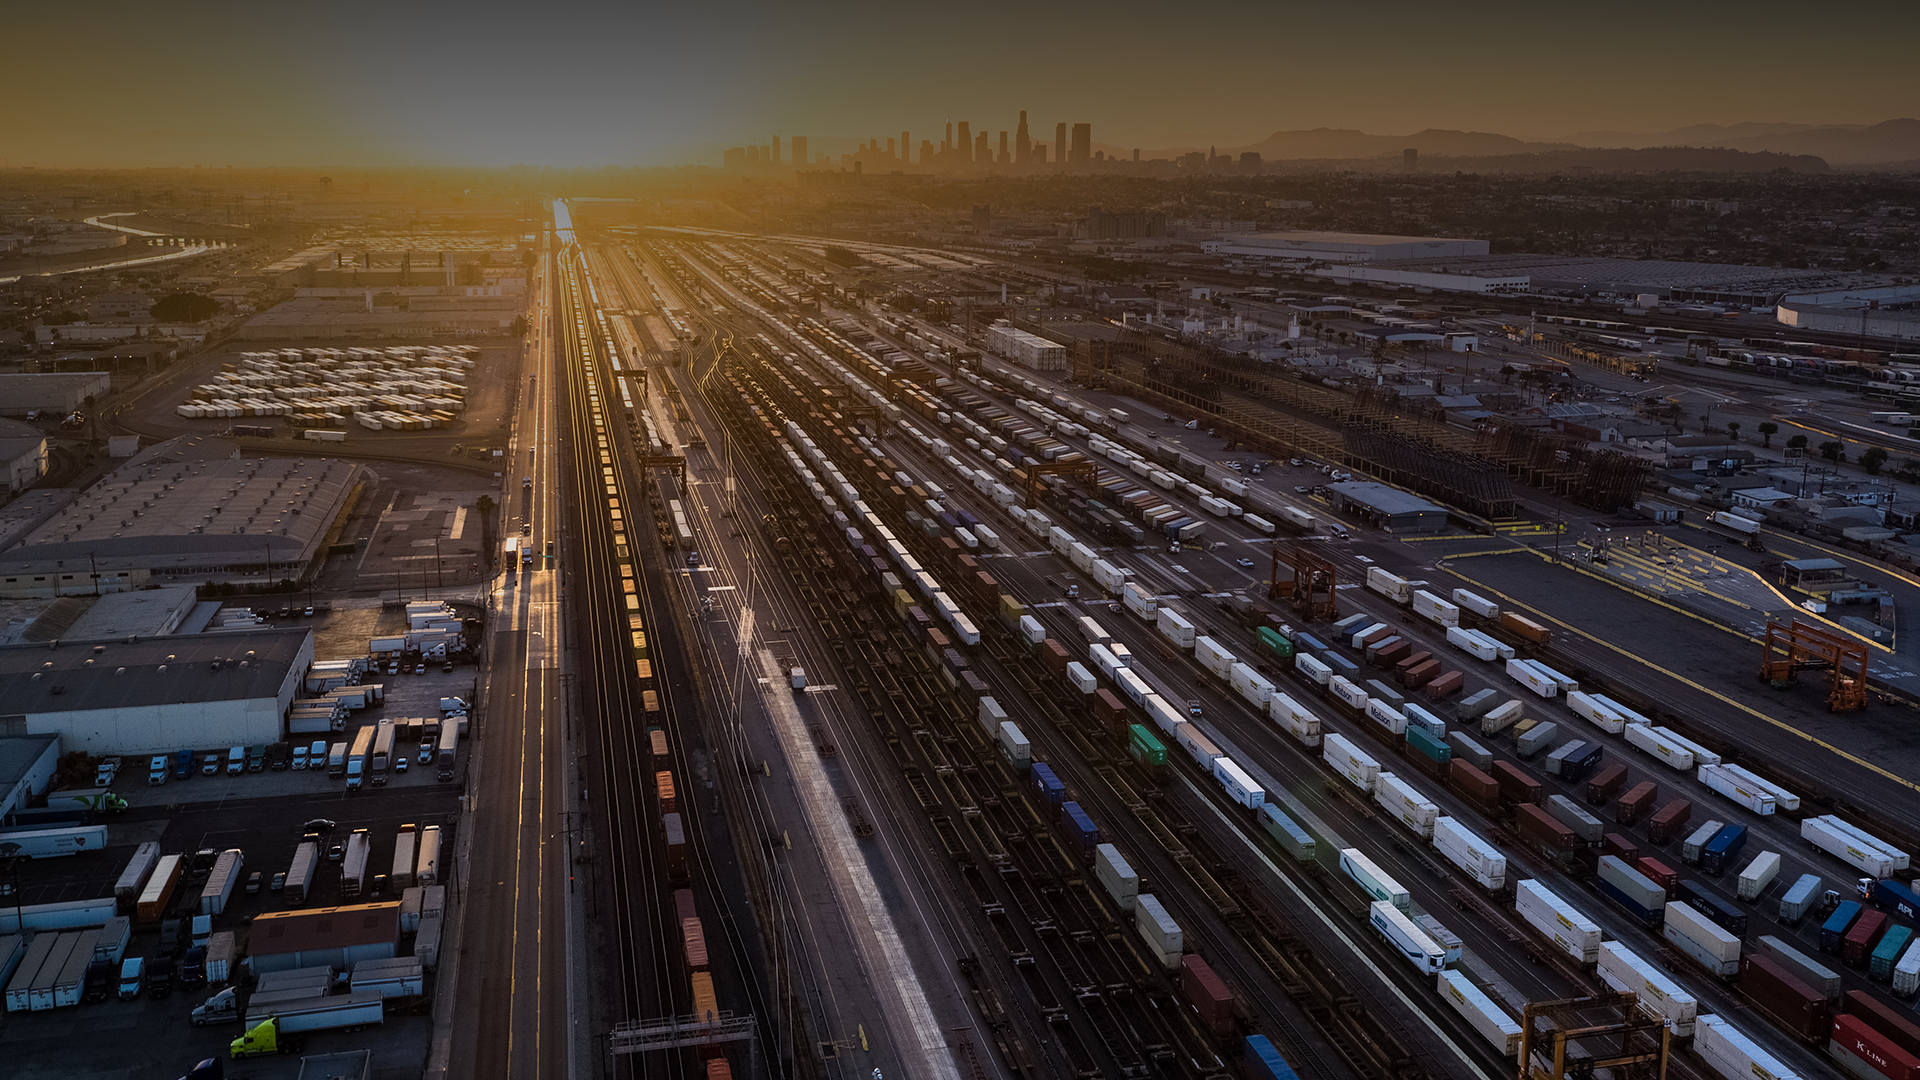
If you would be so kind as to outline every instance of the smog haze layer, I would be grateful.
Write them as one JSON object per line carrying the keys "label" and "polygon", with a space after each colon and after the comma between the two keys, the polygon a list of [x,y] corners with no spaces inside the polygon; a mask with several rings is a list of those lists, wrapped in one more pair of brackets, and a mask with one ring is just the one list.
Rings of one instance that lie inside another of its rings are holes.
{"label": "smog haze layer", "polygon": [[94,5],[10,5],[0,152],[12,166],[299,165],[718,165],[722,146],[799,134],[819,139],[933,135],[946,120],[972,120],[975,130],[1012,128],[1024,108],[1038,133],[1061,121],[1093,123],[1097,143],[1150,148],[1251,146],[1276,131],[1328,127],[1401,135],[1431,128],[1485,131],[1536,139],[1747,122],[1868,125],[1920,112],[1909,52],[1920,35],[1920,6],[1896,3],[1559,6],[1515,3],[1346,5],[1234,0],[1198,9],[1133,3],[902,5],[876,3],[770,4],[551,3],[258,5],[202,0],[159,6],[109,0]]}

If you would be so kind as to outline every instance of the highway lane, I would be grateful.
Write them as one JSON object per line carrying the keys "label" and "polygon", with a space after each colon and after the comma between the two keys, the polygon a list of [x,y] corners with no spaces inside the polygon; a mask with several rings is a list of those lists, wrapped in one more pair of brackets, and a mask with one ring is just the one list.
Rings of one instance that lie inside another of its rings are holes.
{"label": "highway lane", "polygon": [[[467,907],[454,1000],[460,1002],[447,1059],[449,1075],[554,1078],[570,1075],[580,1029],[570,1018],[569,883],[564,821],[563,714],[558,666],[561,654],[558,586],[552,572],[501,565],[491,595],[487,677],[474,731],[478,737],[467,779],[473,835],[465,878]],[[514,465],[506,470],[500,499],[502,523],[526,522],[525,540],[540,548],[558,536],[554,357],[565,345],[555,328],[553,299],[549,292],[552,252],[542,254],[532,312],[533,332],[520,373],[527,381],[518,394],[510,451]],[[535,485],[525,488],[516,477],[531,477]]]}

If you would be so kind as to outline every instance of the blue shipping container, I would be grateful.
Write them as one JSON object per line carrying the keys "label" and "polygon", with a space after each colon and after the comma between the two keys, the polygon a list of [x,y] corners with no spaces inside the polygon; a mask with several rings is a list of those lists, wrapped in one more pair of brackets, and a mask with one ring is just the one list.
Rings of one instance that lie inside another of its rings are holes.
{"label": "blue shipping container", "polygon": [[1664,907],[1652,909],[1646,908],[1624,892],[1602,878],[1596,877],[1593,882],[1603,894],[1625,909],[1649,927],[1658,927],[1664,923]]}
{"label": "blue shipping container", "polygon": [[1840,904],[1822,926],[1819,939],[1819,948],[1823,953],[1835,954],[1839,952],[1842,940],[1861,912],[1861,905],[1854,901],[1845,901]]}
{"label": "blue shipping container", "polygon": [[1069,801],[1061,805],[1061,822],[1082,861],[1090,861],[1096,848],[1101,843],[1099,829],[1078,803]]}
{"label": "blue shipping container", "polygon": [[1313,636],[1303,633],[1295,633],[1293,637],[1296,652],[1303,649],[1312,651],[1317,654],[1327,652],[1329,647],[1325,643]]}
{"label": "blue shipping container", "polygon": [[1264,1035],[1247,1036],[1245,1043],[1245,1056],[1248,1075],[1263,1080],[1298,1080],[1297,1075]]}
{"label": "blue shipping container", "polygon": [[1711,839],[1702,851],[1701,867],[1704,872],[1716,876],[1724,872],[1727,866],[1742,850],[1747,838],[1747,828],[1743,825],[1727,825]]}
{"label": "blue shipping container", "polygon": [[1334,674],[1342,675],[1353,681],[1359,670],[1357,665],[1344,657],[1332,652],[1315,653],[1315,657],[1331,668]]}
{"label": "blue shipping container", "polygon": [[1066,793],[1065,786],[1046,763],[1034,762],[1031,769],[1031,774],[1035,788],[1050,805],[1058,805],[1065,801]]}

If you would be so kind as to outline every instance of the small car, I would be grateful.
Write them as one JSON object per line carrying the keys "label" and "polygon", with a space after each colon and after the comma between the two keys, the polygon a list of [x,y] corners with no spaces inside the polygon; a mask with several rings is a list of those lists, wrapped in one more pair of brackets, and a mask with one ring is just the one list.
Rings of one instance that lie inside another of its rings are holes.
{"label": "small car", "polygon": [[418,757],[418,763],[424,765],[432,762],[435,750],[434,743],[423,741],[420,746]]}
{"label": "small car", "polygon": [[276,872],[270,880],[269,891],[277,893],[283,891],[285,884],[286,876],[286,872]]}
{"label": "small car", "polygon": [[403,753],[397,753],[393,756],[392,765],[393,771],[397,773],[405,773],[409,767],[409,758]]}
{"label": "small car", "polygon": [[424,676],[427,672],[426,664],[422,662],[416,665],[414,672],[415,675]]}
{"label": "small car", "polygon": [[330,819],[321,818],[309,819],[302,827],[303,832],[329,832],[337,826],[337,822]]}
{"label": "small car", "polygon": [[1253,560],[1246,558],[1241,558],[1235,561],[1237,565],[1243,568],[1251,568],[1256,565]]}
{"label": "small car", "polygon": [[341,843],[335,843],[327,847],[326,856],[327,861],[334,862],[338,862],[343,860],[345,851],[345,846]]}
{"label": "small car", "polygon": [[255,871],[250,874],[244,887],[244,892],[248,895],[255,895],[261,891],[263,880],[263,875],[261,871]]}
{"label": "small car", "polygon": [[454,671],[454,663],[450,660],[446,660],[442,666],[442,673],[449,674]]}
{"label": "small car", "polygon": [[386,674],[389,676],[397,676],[400,672],[400,664],[398,660],[390,660],[386,667]]}
{"label": "small car", "polygon": [[530,476],[523,477],[523,488],[530,489],[532,486],[532,481]]}
{"label": "small car", "polygon": [[521,532],[523,536],[531,536],[531,522],[523,522],[522,525]]}

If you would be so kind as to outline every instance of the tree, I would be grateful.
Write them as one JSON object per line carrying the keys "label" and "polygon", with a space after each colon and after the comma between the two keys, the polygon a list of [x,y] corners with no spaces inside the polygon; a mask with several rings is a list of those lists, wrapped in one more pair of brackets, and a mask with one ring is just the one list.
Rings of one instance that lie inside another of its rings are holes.
{"label": "tree", "polygon": [[528,331],[529,327],[529,323],[525,315],[521,315],[516,317],[510,325],[509,329],[512,336],[517,337],[524,337]]}
{"label": "tree", "polygon": [[1822,456],[1837,464],[1845,461],[1846,457],[1844,443],[1834,440],[1827,440],[1818,445],[1818,450]]}
{"label": "tree", "polygon": [[1803,434],[1797,434],[1790,437],[1785,446],[1790,450],[1794,450],[1803,452],[1807,449],[1809,440],[1807,436]]}
{"label": "tree", "polygon": [[1728,422],[1726,426],[1730,439],[1736,443],[1739,439],[1739,432],[1742,426],[1741,422]]}
{"label": "tree", "polygon": [[156,321],[166,323],[196,323],[206,321],[218,313],[220,304],[212,298],[195,293],[182,292],[171,294],[156,302],[149,311]]}
{"label": "tree", "polygon": [[1878,446],[1872,446],[1861,453],[1859,461],[1862,468],[1870,475],[1878,475],[1890,456],[1886,449]]}
{"label": "tree", "polygon": [[1771,444],[1771,437],[1778,432],[1778,425],[1770,421],[1758,423],[1756,430],[1763,438],[1763,446],[1769,448]]}

